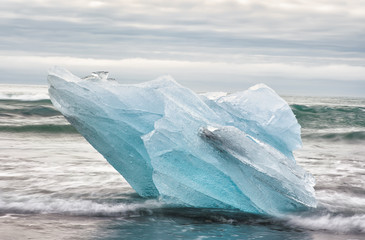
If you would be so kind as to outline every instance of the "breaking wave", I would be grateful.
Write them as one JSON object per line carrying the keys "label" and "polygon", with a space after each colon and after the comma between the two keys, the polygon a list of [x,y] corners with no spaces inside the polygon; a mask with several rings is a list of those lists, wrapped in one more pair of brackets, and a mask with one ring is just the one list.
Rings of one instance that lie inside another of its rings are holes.
{"label": "breaking wave", "polygon": [[37,198],[33,199],[29,199],[20,201],[5,202],[0,199],[0,212],[4,214],[8,213],[27,214],[33,213],[42,214],[59,214],[81,216],[120,216],[132,214],[136,214],[151,211],[156,208],[158,208],[162,205],[156,200],[148,200],[138,203],[100,203],[90,200],[70,199],[66,200],[64,199]]}
{"label": "breaking wave", "polygon": [[294,227],[298,227],[302,228],[316,231],[318,230],[323,231],[327,231],[337,233],[365,233],[365,214],[355,215],[350,216],[340,215],[334,215],[329,213],[324,215],[298,216],[290,216],[287,221],[287,225],[288,224]]}
{"label": "breaking wave", "polygon": [[16,213],[17,214],[58,214],[74,216],[113,217],[118,217],[139,216],[161,214],[200,219],[206,219],[207,221],[227,224],[274,225],[289,228],[337,233],[346,234],[350,233],[359,234],[365,233],[365,214],[360,214],[347,216],[339,214],[328,213],[321,215],[313,214],[302,216],[294,215],[290,215],[282,219],[260,217],[253,215],[249,215],[233,211],[233,212],[210,209],[188,209],[170,208],[157,200],[151,199],[133,203],[124,203],[116,202],[112,203],[104,202],[98,202],[90,200],[72,199],[64,199],[36,198],[19,201],[6,202],[0,199],[0,214]]}

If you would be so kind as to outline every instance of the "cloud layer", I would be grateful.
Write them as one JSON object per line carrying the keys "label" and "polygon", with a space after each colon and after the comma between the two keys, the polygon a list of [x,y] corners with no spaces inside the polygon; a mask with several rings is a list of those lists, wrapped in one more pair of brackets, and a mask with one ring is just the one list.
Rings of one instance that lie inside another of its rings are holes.
{"label": "cloud layer", "polygon": [[[365,95],[356,89],[365,86],[365,13],[365,1],[328,1],[324,0],[314,1],[290,0],[274,1],[227,0],[193,1],[157,1],[75,1],[64,3],[53,1],[13,1],[4,0],[0,9],[0,58],[3,77],[0,82],[44,83],[46,69],[53,65],[61,65],[81,75],[101,68],[112,72],[118,80],[139,81],[147,80],[166,73],[171,74],[182,83],[200,91],[209,90],[233,91],[237,88],[243,89],[256,82],[262,82],[279,87],[279,92],[290,94],[300,93],[297,88],[301,86],[309,93],[316,89],[323,95]],[[325,93],[317,88],[328,84],[328,88]]]}

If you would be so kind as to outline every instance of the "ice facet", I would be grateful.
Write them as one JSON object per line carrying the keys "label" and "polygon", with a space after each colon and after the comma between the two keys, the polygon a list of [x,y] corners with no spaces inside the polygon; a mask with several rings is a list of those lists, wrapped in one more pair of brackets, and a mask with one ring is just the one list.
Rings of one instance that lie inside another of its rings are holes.
{"label": "ice facet", "polygon": [[291,109],[285,101],[280,97],[270,88],[264,84],[258,84],[245,91],[239,92],[216,98],[210,98],[203,95],[202,98],[209,106],[226,119],[225,125],[234,126],[246,132],[252,136],[260,140],[273,146],[293,160],[292,151],[301,147],[302,143],[300,133],[300,127]]}
{"label": "ice facet", "polygon": [[171,77],[163,77],[153,81],[131,85],[105,80],[108,76],[95,77],[92,81],[78,78],[62,68],[50,69],[48,80],[50,85],[49,92],[53,103],[77,129],[109,162],[120,173],[141,196],[159,196],[168,203],[181,206],[235,209],[251,213],[277,215],[287,212],[305,209],[316,206],[313,187],[314,181],[312,176],[295,163],[292,151],[301,146],[300,127],[287,103],[265,84],[257,85],[246,91],[227,95],[223,94],[199,95],[175,82]]}

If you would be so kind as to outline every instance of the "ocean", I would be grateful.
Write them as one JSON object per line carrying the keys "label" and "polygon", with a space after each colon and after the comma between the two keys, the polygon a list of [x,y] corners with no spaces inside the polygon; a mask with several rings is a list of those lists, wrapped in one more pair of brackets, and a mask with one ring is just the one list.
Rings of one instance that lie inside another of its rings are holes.
{"label": "ocean", "polygon": [[302,127],[303,148],[294,153],[298,164],[313,174],[316,180],[316,197],[318,201],[318,208],[310,211],[290,214],[282,218],[259,217],[232,210],[181,208],[172,208],[165,205],[157,199],[146,199],[139,197],[123,178],[106,161],[64,118],[52,105],[47,94],[47,86],[0,85],[0,239],[194,239],[332,239],[365,239],[365,99],[361,98],[283,96],[288,102]]}

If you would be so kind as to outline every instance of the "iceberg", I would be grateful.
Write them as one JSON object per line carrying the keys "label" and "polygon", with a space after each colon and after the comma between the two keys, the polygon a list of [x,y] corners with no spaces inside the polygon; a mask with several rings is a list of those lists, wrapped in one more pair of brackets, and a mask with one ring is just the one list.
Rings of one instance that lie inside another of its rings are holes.
{"label": "iceberg", "polygon": [[189,207],[235,209],[249,213],[278,216],[287,213],[316,207],[313,176],[296,164],[292,151],[301,147],[300,126],[287,103],[270,88],[263,84],[256,85],[245,91],[231,94],[198,94],[182,86],[168,76],[161,77],[155,80],[138,84],[122,84],[108,77],[108,72],[95,72],[84,78],[79,78],[61,67],[55,67],[49,70],[48,80],[50,97],[53,104],[65,117],[85,138],[126,180],[137,193],[143,197],[158,197],[170,204]]}

